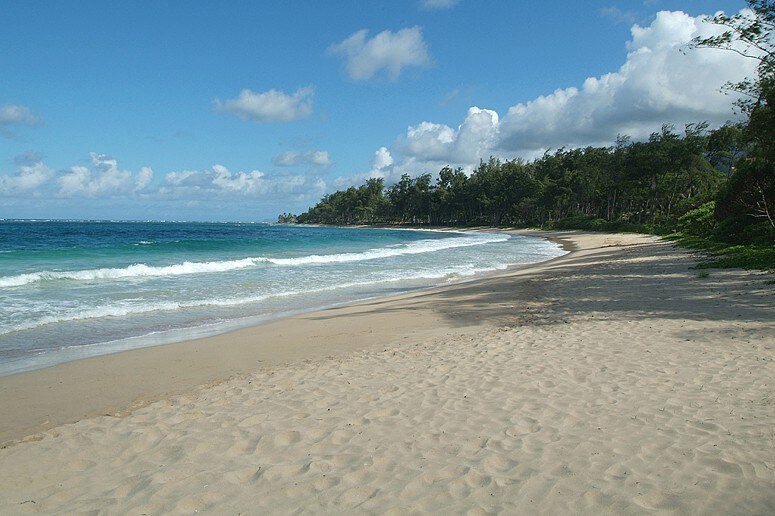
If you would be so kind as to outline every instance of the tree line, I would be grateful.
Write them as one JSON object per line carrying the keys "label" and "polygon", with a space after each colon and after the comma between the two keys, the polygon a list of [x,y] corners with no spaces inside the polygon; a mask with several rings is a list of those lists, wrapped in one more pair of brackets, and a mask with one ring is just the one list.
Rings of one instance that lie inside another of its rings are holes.
{"label": "tree line", "polygon": [[[365,184],[328,194],[306,212],[297,216],[283,214],[279,222],[340,225],[402,224],[444,226],[537,226],[630,229],[640,228],[661,231],[674,229],[688,213],[707,218],[708,211],[715,215],[716,204],[746,220],[735,222],[758,227],[754,232],[768,233],[757,225],[764,217],[752,210],[738,210],[732,197],[741,193],[730,187],[730,180],[746,157],[745,126],[729,124],[708,133],[706,124],[690,124],[681,136],[668,124],[644,142],[633,142],[622,136],[612,148],[561,149],[533,161],[488,159],[467,175],[461,168],[442,167],[434,180],[430,173],[422,173],[415,177],[405,174],[394,185],[386,186],[382,178],[368,179]],[[720,201],[720,193],[726,188],[728,195]],[[725,231],[735,233],[737,227],[728,227]]]}

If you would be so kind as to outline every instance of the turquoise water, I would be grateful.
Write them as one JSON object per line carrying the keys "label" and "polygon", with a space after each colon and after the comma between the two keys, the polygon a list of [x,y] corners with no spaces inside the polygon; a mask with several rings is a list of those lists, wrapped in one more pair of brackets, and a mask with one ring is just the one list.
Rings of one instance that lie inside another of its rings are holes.
{"label": "turquoise water", "polygon": [[542,261],[564,253],[557,245],[539,239],[495,233],[287,226],[266,224],[147,222],[44,221],[0,220],[0,375],[29,370],[79,358],[213,334],[297,313],[362,299],[382,296],[457,281],[513,265]]}

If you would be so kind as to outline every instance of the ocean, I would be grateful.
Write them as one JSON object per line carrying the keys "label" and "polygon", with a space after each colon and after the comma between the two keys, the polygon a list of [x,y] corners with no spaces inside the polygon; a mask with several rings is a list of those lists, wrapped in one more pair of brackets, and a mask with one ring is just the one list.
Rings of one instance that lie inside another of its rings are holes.
{"label": "ocean", "polygon": [[560,247],[542,239],[500,233],[389,229],[292,226],[254,223],[227,223],[0,220],[0,376],[36,369],[80,358],[212,335],[298,313],[460,281],[511,266],[539,262],[564,254]]}

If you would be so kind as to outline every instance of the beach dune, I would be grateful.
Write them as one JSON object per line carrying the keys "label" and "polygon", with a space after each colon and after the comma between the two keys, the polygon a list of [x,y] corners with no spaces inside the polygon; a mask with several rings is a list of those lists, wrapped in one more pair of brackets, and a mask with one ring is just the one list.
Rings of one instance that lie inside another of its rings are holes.
{"label": "beach dune", "polygon": [[301,315],[207,339],[99,357],[0,379],[0,490],[0,514],[265,514],[269,513],[384,514],[775,514],[775,287],[767,273],[715,269],[706,275],[692,269],[697,257],[652,236],[529,232],[561,240],[573,252],[558,259],[465,283]]}

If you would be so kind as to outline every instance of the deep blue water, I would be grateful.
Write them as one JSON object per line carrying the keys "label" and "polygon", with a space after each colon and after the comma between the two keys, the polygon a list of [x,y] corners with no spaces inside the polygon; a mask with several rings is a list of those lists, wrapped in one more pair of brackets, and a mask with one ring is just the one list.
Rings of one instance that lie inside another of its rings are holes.
{"label": "deep blue water", "polygon": [[517,264],[539,262],[564,253],[557,246],[544,240],[496,233],[317,227],[232,223],[30,221],[0,220],[0,375],[37,368],[77,358],[213,334],[283,316],[342,303],[456,281]]}

